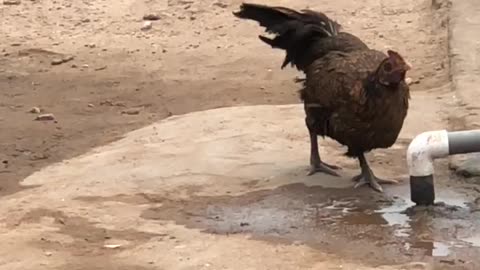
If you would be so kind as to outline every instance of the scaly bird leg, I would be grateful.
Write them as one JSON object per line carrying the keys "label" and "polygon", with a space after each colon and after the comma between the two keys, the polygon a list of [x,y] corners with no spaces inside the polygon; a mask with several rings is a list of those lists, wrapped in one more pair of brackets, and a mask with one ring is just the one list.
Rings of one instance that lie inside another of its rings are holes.
{"label": "scaly bird leg", "polygon": [[310,163],[311,167],[310,170],[307,175],[309,176],[314,174],[318,172],[322,172],[330,175],[337,176],[341,176],[334,170],[340,169],[340,167],[333,165],[328,164],[322,161],[319,154],[318,145],[317,134],[315,133],[309,128],[310,140],[311,146]]}
{"label": "scaly bird leg", "polygon": [[361,173],[358,175],[352,178],[352,180],[357,182],[354,187],[355,188],[368,184],[374,190],[379,192],[383,192],[383,189],[380,183],[385,184],[394,184],[398,183],[398,182],[394,180],[384,179],[379,178],[375,176],[373,172],[369,166],[364,154],[362,154],[358,157],[361,169]]}

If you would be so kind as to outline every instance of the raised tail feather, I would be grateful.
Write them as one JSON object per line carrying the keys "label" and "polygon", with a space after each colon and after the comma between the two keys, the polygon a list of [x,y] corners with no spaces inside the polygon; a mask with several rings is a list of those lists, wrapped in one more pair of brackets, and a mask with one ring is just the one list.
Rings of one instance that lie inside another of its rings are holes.
{"label": "raised tail feather", "polygon": [[308,54],[308,50],[310,43],[314,40],[336,36],[339,32],[341,28],[340,24],[332,20],[322,13],[309,10],[303,10],[299,12],[288,8],[275,6],[270,6],[248,3],[243,3],[240,7],[240,11],[233,13],[237,18],[248,19],[256,21],[262,26],[266,28],[266,33],[271,33],[275,35],[273,39],[263,36],[258,36],[262,41],[274,48],[286,50],[287,54],[281,68],[283,68],[288,64],[297,65],[296,61]]}

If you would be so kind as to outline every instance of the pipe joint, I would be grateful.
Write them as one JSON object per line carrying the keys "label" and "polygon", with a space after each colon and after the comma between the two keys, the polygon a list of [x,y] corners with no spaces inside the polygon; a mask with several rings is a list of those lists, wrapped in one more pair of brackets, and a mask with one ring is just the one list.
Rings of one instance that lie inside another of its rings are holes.
{"label": "pipe joint", "polygon": [[448,133],[445,129],[439,131],[431,131],[422,133],[413,139],[408,148],[407,153],[407,162],[410,176],[419,177],[423,177],[433,175],[434,171],[433,163],[434,159],[449,156],[449,146]]}

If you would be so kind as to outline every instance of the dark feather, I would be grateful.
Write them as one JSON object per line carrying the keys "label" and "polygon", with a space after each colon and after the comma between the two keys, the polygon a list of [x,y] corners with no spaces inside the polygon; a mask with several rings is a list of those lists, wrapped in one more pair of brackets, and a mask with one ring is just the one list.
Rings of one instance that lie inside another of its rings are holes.
{"label": "dark feather", "polygon": [[282,49],[286,51],[286,56],[281,68],[283,68],[290,63],[298,69],[303,70],[315,59],[322,57],[327,53],[334,50],[343,51],[347,52],[359,49],[368,49],[367,45],[358,38],[348,33],[340,32],[342,26],[327,16],[323,13],[310,10],[303,10],[300,12],[283,7],[278,7],[247,3],[240,5],[240,11],[233,13],[237,18],[248,19],[256,21],[262,26],[266,28],[266,32],[274,34],[274,38],[260,36],[261,40],[273,48]]}

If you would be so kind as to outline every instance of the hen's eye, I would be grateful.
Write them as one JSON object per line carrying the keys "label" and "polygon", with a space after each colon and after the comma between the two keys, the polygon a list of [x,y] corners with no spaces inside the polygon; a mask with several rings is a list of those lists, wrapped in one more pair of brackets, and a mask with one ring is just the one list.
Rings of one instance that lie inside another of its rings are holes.
{"label": "hen's eye", "polygon": [[388,62],[384,64],[384,70],[388,72],[392,71],[392,64]]}

